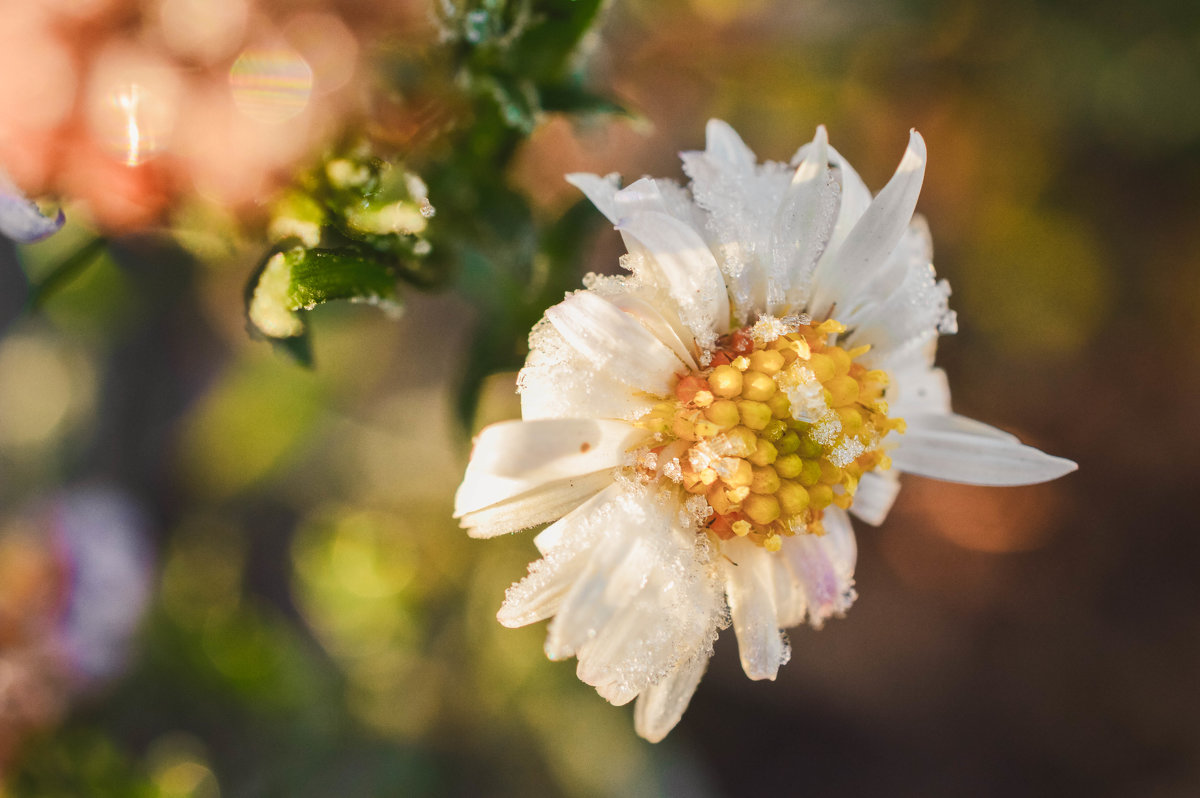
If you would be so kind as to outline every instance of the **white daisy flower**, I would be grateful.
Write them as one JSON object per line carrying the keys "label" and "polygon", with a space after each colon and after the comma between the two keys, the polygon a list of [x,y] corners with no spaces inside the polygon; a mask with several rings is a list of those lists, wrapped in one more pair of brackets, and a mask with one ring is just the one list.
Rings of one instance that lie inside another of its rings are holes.
{"label": "white daisy flower", "polygon": [[715,119],[708,124],[706,150],[681,155],[691,186],[646,178],[620,190],[615,177],[568,176],[621,232],[629,252],[622,260],[628,276],[587,276],[585,288],[549,309],[530,335],[530,354],[518,380],[524,418],[483,429],[456,497],[456,515],[472,536],[486,538],[554,521],[534,539],[542,556],[510,590],[497,617],[512,628],[552,617],[544,650],[551,659],[578,658],[578,676],[617,706],[635,699],[637,733],[657,742],[679,721],[704,671],[719,629],[733,625],[744,670],[751,679],[773,679],[791,654],[783,629],[843,614],[853,602],[856,549],[849,513],[874,526],[883,521],[899,489],[897,471],[970,484],[1019,485],[1054,479],[1077,466],[1024,445],[1005,432],[952,413],[945,373],[933,366],[937,336],[956,329],[947,284],[935,279],[927,226],[913,214],[925,170],[925,144],[915,130],[894,177],[874,199],[852,167],[829,145],[822,127],[788,164],[760,163],[729,125]]}

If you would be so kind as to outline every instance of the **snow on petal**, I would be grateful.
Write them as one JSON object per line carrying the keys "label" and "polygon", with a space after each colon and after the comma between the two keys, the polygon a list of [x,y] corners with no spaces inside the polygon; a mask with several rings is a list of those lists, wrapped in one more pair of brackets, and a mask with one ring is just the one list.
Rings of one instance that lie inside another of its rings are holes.
{"label": "snow on petal", "polygon": [[567,297],[564,301],[546,310],[546,317],[569,344],[592,363],[593,368],[637,389],[658,396],[665,396],[671,391],[673,378],[683,365],[675,353],[633,317],[594,293],[581,291]]}
{"label": "snow on petal", "polygon": [[554,541],[554,545],[538,546],[544,556],[530,565],[528,575],[508,589],[505,600],[497,616],[501,624],[512,629],[549,618],[557,612],[562,600],[583,570],[588,555],[594,548],[599,535],[596,525],[588,523],[593,514],[615,499],[623,487],[616,484],[611,484],[602,491],[549,526],[538,537]]}
{"label": "snow on petal", "polygon": [[1035,448],[1021,444],[1014,439],[951,428],[936,422],[937,416],[907,418],[908,428],[899,445],[891,454],[894,465],[903,471],[952,482],[977,485],[1008,486],[1035,484],[1055,479],[1076,470],[1078,466],[1073,461],[1046,454]]}
{"label": "snow on petal", "polygon": [[721,593],[707,566],[707,550],[697,545],[695,530],[678,528],[677,514],[670,505],[655,501],[648,488],[626,483],[607,502],[594,502],[587,514],[581,510],[573,524],[581,524],[547,552],[547,558],[571,557],[586,546],[585,562],[559,604],[547,633],[546,652],[551,659],[578,656],[578,675],[610,701],[622,704],[667,676],[692,656],[709,653],[721,616]]}
{"label": "snow on petal", "polygon": [[920,349],[942,335],[956,331],[956,314],[949,309],[950,288],[946,280],[937,280],[932,264],[927,225],[922,217],[916,215],[890,258],[884,272],[876,281],[876,287],[861,292],[863,306],[850,341],[856,344],[870,344],[873,348],[864,359],[865,365],[874,365],[890,357],[898,357],[909,351]]}
{"label": "snow on petal", "polygon": [[631,419],[643,414],[652,407],[653,401],[629,389],[628,385],[612,376],[597,372],[589,361],[569,344],[548,320],[542,319],[530,333],[530,353],[517,379],[517,388],[521,398],[522,417],[528,420],[546,418],[579,417]]}
{"label": "snow on petal", "polygon": [[781,316],[787,311],[804,307],[811,287],[812,274],[830,239],[839,211],[841,187],[836,174],[831,174],[828,165],[829,151],[825,126],[819,126],[809,151],[796,170],[787,192],[778,208],[773,226],[771,244],[771,263],[768,273],[770,285],[767,291],[766,312]]}

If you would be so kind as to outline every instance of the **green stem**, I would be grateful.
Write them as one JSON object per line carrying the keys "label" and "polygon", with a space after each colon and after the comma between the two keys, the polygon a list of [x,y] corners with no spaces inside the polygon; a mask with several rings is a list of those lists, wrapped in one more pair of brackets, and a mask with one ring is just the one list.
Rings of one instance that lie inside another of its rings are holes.
{"label": "green stem", "polygon": [[39,310],[52,295],[63,288],[79,275],[107,246],[107,240],[102,237],[96,237],[85,243],[51,270],[49,274],[38,283],[32,286],[28,299],[28,307],[33,310]]}

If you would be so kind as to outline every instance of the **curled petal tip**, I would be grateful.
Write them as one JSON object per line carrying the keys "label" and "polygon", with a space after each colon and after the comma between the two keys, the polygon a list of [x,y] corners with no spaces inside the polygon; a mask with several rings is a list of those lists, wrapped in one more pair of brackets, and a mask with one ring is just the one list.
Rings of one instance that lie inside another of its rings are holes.
{"label": "curled petal tip", "polygon": [[914,171],[924,167],[927,157],[927,149],[924,139],[914,127],[910,132],[910,137],[907,148],[898,171]]}

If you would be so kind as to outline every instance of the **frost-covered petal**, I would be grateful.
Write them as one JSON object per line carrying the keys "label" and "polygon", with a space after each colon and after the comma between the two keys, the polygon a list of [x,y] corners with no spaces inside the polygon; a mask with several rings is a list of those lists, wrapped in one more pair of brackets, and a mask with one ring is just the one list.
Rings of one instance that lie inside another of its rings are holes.
{"label": "frost-covered petal", "polygon": [[547,419],[531,421],[511,421],[498,423],[485,428],[476,439],[471,459],[455,498],[455,517],[459,517],[519,496],[548,483],[608,470],[627,462],[629,449],[645,436],[645,432],[619,421],[584,419]]}
{"label": "frost-covered petal", "polygon": [[898,478],[889,472],[870,471],[861,475],[850,512],[863,521],[874,526],[882,524],[890,510],[899,492],[900,486]]}
{"label": "frost-covered petal", "polygon": [[922,217],[916,216],[877,281],[878,289],[863,290],[860,297],[863,305],[850,340],[854,344],[870,344],[873,348],[863,359],[864,365],[873,366],[888,358],[901,356],[908,351],[920,349],[940,336],[956,331],[956,315],[949,308],[950,287],[945,280],[937,280],[932,264],[928,228]]}
{"label": "frost-covered petal", "polygon": [[549,618],[557,612],[562,600],[578,578],[586,564],[588,556],[594,548],[598,535],[594,525],[589,525],[588,521],[601,506],[613,501],[624,487],[611,483],[608,487],[548,527],[538,537],[546,541],[554,540],[554,545],[538,546],[544,557],[530,565],[528,576],[510,587],[497,617],[504,626],[515,628]]}
{"label": "frost-covered petal", "polygon": [[852,324],[856,319],[860,295],[869,288],[886,265],[888,258],[899,243],[911,220],[924,177],[926,154],[924,141],[916,131],[912,131],[908,147],[893,177],[862,215],[839,248],[828,252],[818,265],[814,278],[815,284],[810,309],[816,317],[822,318],[834,313],[843,323]]}
{"label": "frost-covered petal", "polygon": [[604,373],[596,372],[589,361],[569,344],[548,320],[542,319],[530,333],[530,354],[518,376],[517,387],[521,397],[522,416],[527,420],[547,418],[582,417],[621,419],[633,419],[643,414],[653,406],[653,400],[630,389],[626,383]]}
{"label": "frost-covered petal", "polygon": [[955,428],[942,423],[946,417],[932,416],[907,418],[908,428],[899,445],[891,454],[894,465],[903,471],[952,482],[981,485],[1010,486],[1034,484],[1055,479],[1077,469],[1077,464],[1069,460],[1046,454],[1035,448],[1021,444],[1010,437]]}
{"label": "frost-covered petal", "polygon": [[4,170],[0,167],[0,234],[20,243],[31,243],[45,238],[60,229],[66,220],[61,210],[53,217],[44,216],[33,202],[29,201],[10,179]]}
{"label": "frost-covered petal", "polygon": [[577,675],[613,703],[624,703],[671,673],[692,656],[709,653],[721,616],[721,594],[707,561],[707,548],[701,544],[694,528],[681,529],[673,503],[657,501],[648,488],[626,483],[605,502],[593,502],[572,517],[570,530],[547,552],[546,559],[581,556],[586,560],[558,605],[547,634],[546,652],[553,660],[575,655],[579,658]]}
{"label": "frost-covered petal", "polygon": [[670,392],[675,374],[682,369],[683,364],[674,352],[634,318],[599,296],[585,290],[571,295],[546,311],[546,317],[570,345],[591,362],[594,370],[604,373],[639,390],[663,397]]}
{"label": "frost-covered petal", "polygon": [[612,483],[614,478],[614,469],[581,476],[561,479],[541,485],[527,492],[476,511],[463,513],[459,520],[470,536],[477,538],[489,538],[518,531],[560,518]]}
{"label": "frost-covered petal", "polygon": [[726,557],[721,564],[732,621],[738,643],[741,664],[748,678],[774,680],[780,667],[790,659],[790,648],[780,632],[780,625],[775,602],[772,553],[743,539],[734,539],[726,542],[724,549]]}
{"label": "frost-covered petal", "polygon": [[828,167],[829,148],[825,128],[820,125],[807,155],[800,163],[775,217],[771,243],[771,264],[768,271],[767,312],[776,316],[804,307],[810,290],[813,272],[828,243],[838,216],[841,188],[836,172],[831,173]]}
{"label": "frost-covered petal", "polygon": [[666,677],[648,688],[639,695],[634,711],[635,725],[638,734],[652,743],[661,741],[681,719],[707,667],[710,656],[703,654],[692,657]]}
{"label": "frost-covered petal", "polygon": [[677,219],[660,212],[644,212],[622,220],[621,229],[636,239],[651,256],[671,297],[677,305],[679,317],[702,345],[711,346],[716,334],[722,334],[729,331],[729,300],[724,281],[712,253],[696,231]]}
{"label": "frost-covered petal", "polygon": [[[781,164],[772,163],[756,164],[754,155],[728,125],[717,119],[708,124],[706,149],[702,152],[681,152],[684,170],[692,180],[691,187],[697,205],[706,211],[703,229],[727,283],[733,314],[739,324],[748,322],[772,302],[780,304],[787,287],[770,277],[774,269],[772,238],[778,213],[793,176],[793,170]],[[772,300],[767,294],[773,288],[778,295]]]}

